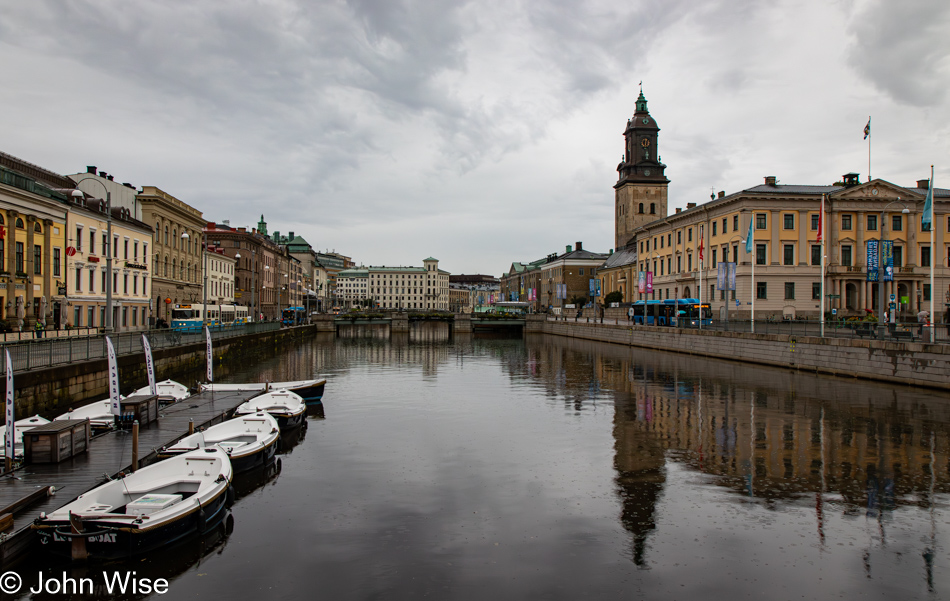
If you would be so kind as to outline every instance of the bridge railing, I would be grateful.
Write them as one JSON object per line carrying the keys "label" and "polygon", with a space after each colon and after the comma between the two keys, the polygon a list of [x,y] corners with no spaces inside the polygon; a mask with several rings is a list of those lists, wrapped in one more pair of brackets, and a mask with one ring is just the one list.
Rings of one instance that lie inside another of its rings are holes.
{"label": "bridge railing", "polygon": [[[9,351],[15,372],[42,369],[79,362],[106,358],[107,350],[104,335],[91,335],[87,336],[71,336],[67,338],[48,338],[6,343],[2,344],[2,348]],[[152,351],[173,347],[204,342],[205,338],[203,331],[184,332],[167,329],[155,329],[146,331]],[[235,326],[210,328],[212,340],[226,339],[277,330],[281,325],[277,322],[264,322]],[[118,356],[137,354],[143,352],[142,331],[114,333],[110,336]]]}

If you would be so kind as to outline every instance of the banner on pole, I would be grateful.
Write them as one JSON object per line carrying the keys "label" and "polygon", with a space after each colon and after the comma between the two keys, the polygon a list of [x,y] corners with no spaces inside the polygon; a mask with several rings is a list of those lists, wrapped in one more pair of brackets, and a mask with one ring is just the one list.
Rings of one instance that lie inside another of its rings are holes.
{"label": "banner on pole", "polygon": [[867,282],[877,282],[879,278],[878,249],[878,240],[869,240],[867,243],[867,254],[866,258],[867,264]]}
{"label": "banner on pole", "polygon": [[6,423],[5,446],[5,456],[12,461],[15,457],[15,427],[13,366],[9,349],[5,349],[6,373],[6,408],[5,415]]}
{"label": "banner on pole", "polygon": [[211,335],[209,328],[205,325],[206,344],[207,380],[209,384],[213,382],[213,356]]}
{"label": "banner on pole", "polygon": [[106,336],[105,338],[107,346],[108,364],[110,401],[112,414],[117,416],[121,414],[118,378],[117,358],[115,349],[110,337]]}
{"label": "banner on pole", "polygon": [[153,358],[149,342],[147,337],[144,333],[142,336],[143,344],[143,349],[145,356],[147,372],[150,394],[157,395],[157,385],[155,375]]}

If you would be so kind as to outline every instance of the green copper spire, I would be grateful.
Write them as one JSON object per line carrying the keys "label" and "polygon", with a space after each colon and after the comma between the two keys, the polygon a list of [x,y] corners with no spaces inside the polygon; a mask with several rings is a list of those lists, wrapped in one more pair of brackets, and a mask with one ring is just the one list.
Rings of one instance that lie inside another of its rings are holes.
{"label": "green copper spire", "polygon": [[648,112],[647,105],[647,101],[643,93],[641,88],[639,96],[636,102],[636,112]]}
{"label": "green copper spire", "polygon": [[267,225],[262,214],[260,220],[258,224],[258,233],[264,236],[267,236]]}

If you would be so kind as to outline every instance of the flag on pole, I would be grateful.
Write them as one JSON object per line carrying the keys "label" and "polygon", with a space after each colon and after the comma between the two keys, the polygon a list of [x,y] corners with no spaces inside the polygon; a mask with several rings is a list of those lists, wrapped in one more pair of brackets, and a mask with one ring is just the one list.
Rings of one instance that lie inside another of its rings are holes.
{"label": "flag on pole", "polygon": [[825,198],[824,193],[822,196],[819,215],[817,241],[821,242],[823,238],[823,222],[824,204]]}
{"label": "flag on pole", "polygon": [[871,130],[871,120],[869,116],[869,119],[864,129],[864,139],[867,139],[870,134]]}
{"label": "flag on pole", "polygon": [[754,228],[755,216],[753,213],[750,217],[749,229],[748,230],[745,247],[746,252],[752,254],[754,247]]}
{"label": "flag on pole", "polygon": [[15,456],[15,450],[14,446],[15,438],[14,396],[13,373],[13,369],[11,357],[9,349],[5,349],[6,371],[6,407],[5,418],[6,422],[5,447],[5,457],[12,461]]}
{"label": "flag on pole", "polygon": [[121,409],[119,392],[117,360],[115,349],[110,337],[106,336],[105,338],[107,346],[109,385],[111,408],[112,414],[117,416],[121,414]]}
{"label": "flag on pole", "polygon": [[704,256],[704,240],[703,229],[704,228],[700,227],[700,242],[698,250],[699,252],[699,259],[702,263]]}
{"label": "flag on pole", "polygon": [[211,335],[209,328],[205,325],[206,343],[207,379],[209,384],[213,382],[213,356]]}
{"label": "flag on pole", "polygon": [[922,227],[925,231],[931,229],[933,216],[933,195],[934,183],[932,177],[929,184],[922,216]]}

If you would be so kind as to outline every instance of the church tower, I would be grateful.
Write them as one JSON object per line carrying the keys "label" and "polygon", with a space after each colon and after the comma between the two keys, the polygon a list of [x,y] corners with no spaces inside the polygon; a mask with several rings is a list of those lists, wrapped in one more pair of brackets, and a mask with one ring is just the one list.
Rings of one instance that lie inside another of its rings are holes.
{"label": "church tower", "polygon": [[625,132],[625,154],[617,169],[619,177],[615,187],[615,248],[622,248],[630,242],[636,229],[645,224],[668,216],[668,180],[664,175],[665,165],[661,163],[658,153],[658,126],[648,112],[647,103],[641,88],[633,118],[628,120]]}

